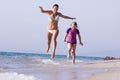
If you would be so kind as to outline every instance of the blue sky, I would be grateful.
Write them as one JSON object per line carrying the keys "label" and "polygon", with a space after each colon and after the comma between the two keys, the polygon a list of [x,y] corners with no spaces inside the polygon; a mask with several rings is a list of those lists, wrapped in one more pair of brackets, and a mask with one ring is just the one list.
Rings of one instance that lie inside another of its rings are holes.
{"label": "blue sky", "polygon": [[[71,0],[67,0],[63,1],[59,0],[18,0],[20,1],[13,0],[7,1],[9,0],[3,0],[1,1],[0,2],[0,30],[0,51],[14,52],[41,53],[45,53],[45,51],[47,44],[47,39],[46,35],[48,22],[48,16],[49,15],[40,13],[40,11],[38,7],[39,5],[43,6],[44,9],[52,9],[53,4],[57,3],[58,5],[59,3],[59,11],[63,14],[69,16],[75,17],[78,18],[74,21],[77,21],[84,45],[83,47],[79,45],[77,45],[77,55],[86,56],[120,56],[120,28],[120,1],[118,0],[76,0],[78,1]],[[56,54],[67,54],[67,44],[63,41],[64,35],[67,29],[68,28],[69,28],[72,21],[73,20],[69,20],[61,18],[60,19],[59,24],[59,28],[60,32],[57,39],[58,43]],[[48,54],[51,54],[51,48],[50,51]]]}

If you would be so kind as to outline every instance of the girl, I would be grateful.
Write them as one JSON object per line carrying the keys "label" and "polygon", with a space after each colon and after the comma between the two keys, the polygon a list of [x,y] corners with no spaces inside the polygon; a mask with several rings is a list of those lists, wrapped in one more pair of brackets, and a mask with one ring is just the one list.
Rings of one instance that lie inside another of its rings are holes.
{"label": "girl", "polygon": [[76,35],[78,35],[79,42],[83,47],[83,42],[82,44],[80,33],[78,29],[77,28],[77,22],[72,22],[71,26],[67,31],[65,35],[64,40],[66,43],[66,39],[67,37],[68,49],[68,53],[67,58],[70,59],[71,51],[72,53],[72,58],[73,62],[71,63],[75,64],[76,50],[76,46],[77,42]]}

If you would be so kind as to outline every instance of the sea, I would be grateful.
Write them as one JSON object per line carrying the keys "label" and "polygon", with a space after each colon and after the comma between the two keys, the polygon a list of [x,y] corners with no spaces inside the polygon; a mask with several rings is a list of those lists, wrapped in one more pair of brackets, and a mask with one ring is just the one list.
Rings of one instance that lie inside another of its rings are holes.
{"label": "sea", "polygon": [[72,58],[71,60],[67,60],[66,55],[56,55],[54,59],[50,59],[51,54],[41,53],[29,53],[11,52],[0,52],[0,80],[80,80],[82,78],[89,76],[95,72],[99,71],[100,70],[92,69],[88,69],[84,68],[84,66],[90,64],[94,64],[94,63],[99,61],[103,61],[103,58],[101,57],[96,57],[80,56],[76,56],[76,63],[74,64],[72,64]]}

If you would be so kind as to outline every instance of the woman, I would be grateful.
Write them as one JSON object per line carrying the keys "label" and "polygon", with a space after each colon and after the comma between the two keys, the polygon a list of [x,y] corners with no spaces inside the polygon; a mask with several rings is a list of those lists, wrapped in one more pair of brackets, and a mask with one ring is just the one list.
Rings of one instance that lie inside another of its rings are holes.
{"label": "woman", "polygon": [[48,39],[48,45],[46,51],[47,52],[48,52],[50,47],[51,41],[52,39],[53,41],[53,48],[51,58],[54,58],[55,57],[55,53],[57,45],[57,43],[56,39],[59,33],[58,25],[59,17],[61,17],[67,19],[71,19],[72,20],[77,18],[75,18],[63,15],[62,13],[58,12],[59,7],[58,4],[54,4],[53,6],[53,10],[44,10],[40,5],[39,7],[41,11],[41,13],[45,13],[49,15],[48,29],[47,37]]}

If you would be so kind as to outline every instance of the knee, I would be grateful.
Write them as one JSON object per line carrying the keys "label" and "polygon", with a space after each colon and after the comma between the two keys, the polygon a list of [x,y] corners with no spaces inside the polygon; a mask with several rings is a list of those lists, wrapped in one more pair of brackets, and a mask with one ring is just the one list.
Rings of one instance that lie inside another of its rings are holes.
{"label": "knee", "polygon": [[75,51],[73,48],[72,50],[73,54]]}
{"label": "knee", "polygon": [[68,49],[68,52],[71,52],[71,49]]}
{"label": "knee", "polygon": [[56,38],[53,38],[53,41],[56,42]]}

